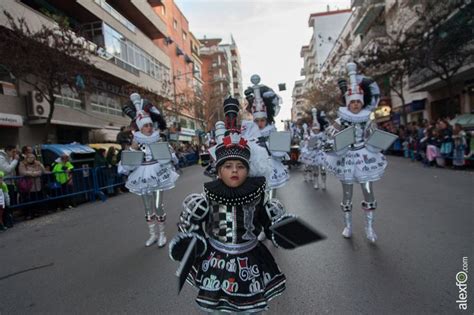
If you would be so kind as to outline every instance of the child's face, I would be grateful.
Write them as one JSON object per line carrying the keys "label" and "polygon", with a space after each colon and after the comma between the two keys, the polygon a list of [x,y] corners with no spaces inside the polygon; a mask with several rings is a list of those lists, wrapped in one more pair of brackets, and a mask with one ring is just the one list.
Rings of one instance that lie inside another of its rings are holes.
{"label": "child's face", "polygon": [[358,114],[362,109],[362,102],[358,100],[352,100],[349,104],[349,111],[355,114]]}
{"label": "child's face", "polygon": [[153,125],[150,123],[143,125],[143,127],[141,129],[141,133],[145,135],[150,136],[153,132]]}
{"label": "child's face", "polygon": [[238,160],[230,160],[225,162],[219,169],[218,174],[219,178],[229,187],[234,188],[239,187],[244,182],[248,175],[248,170],[244,164],[244,163]]}
{"label": "child's face", "polygon": [[266,118],[257,118],[259,119],[255,119],[256,124],[258,125],[259,129],[262,129],[266,127],[267,123],[267,122]]}

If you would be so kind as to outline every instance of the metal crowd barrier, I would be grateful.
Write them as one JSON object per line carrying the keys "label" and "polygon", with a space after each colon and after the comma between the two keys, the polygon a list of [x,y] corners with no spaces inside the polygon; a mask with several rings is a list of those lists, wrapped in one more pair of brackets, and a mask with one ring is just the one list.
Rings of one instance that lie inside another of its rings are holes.
{"label": "metal crowd barrier", "polygon": [[70,172],[49,172],[37,177],[25,176],[5,177],[5,181],[11,191],[13,187],[14,191],[9,192],[10,198],[10,208],[14,209],[37,204],[68,198],[74,198],[74,201],[78,203],[100,200],[105,201],[108,195],[113,193],[116,187],[124,185],[126,178],[118,174],[115,166],[110,168],[104,167],[74,169]]}

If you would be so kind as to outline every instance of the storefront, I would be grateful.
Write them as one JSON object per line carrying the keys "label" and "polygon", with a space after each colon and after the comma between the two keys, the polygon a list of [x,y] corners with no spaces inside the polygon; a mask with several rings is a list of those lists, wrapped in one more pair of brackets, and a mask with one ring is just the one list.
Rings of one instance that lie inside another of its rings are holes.
{"label": "storefront", "polygon": [[0,142],[0,149],[8,145],[15,145],[19,143],[19,128],[23,127],[23,117],[19,115],[3,113],[0,113],[0,135],[1,133]]}
{"label": "storefront", "polygon": [[186,128],[181,128],[180,133],[179,131],[178,141],[192,143],[196,141],[197,139],[196,135],[196,131],[194,129]]}
{"label": "storefront", "polygon": [[386,99],[382,99],[379,104],[378,106],[373,113],[373,117],[372,117],[379,126],[384,123],[390,120],[391,119],[391,115],[392,109],[390,103],[390,101]]}
{"label": "storefront", "polygon": [[422,98],[424,99],[415,100],[405,105],[404,108],[406,116],[407,121],[402,121],[403,111],[402,107],[395,108],[392,116],[392,121],[396,126],[401,124],[405,125],[408,122],[420,122],[424,119],[427,119],[428,115],[426,109],[426,98]]}

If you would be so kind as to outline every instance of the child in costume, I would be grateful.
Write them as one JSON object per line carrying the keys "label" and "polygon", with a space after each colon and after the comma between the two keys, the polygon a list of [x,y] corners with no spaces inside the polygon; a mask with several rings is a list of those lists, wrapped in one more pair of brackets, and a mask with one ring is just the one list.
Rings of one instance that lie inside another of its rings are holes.
{"label": "child in costume", "polygon": [[311,132],[310,131],[311,137],[309,143],[312,150],[313,161],[312,166],[312,172],[313,186],[315,189],[319,189],[319,175],[321,175],[321,187],[324,191],[326,188],[326,170],[324,166],[324,154],[323,149],[325,145],[326,141],[326,136],[325,129],[328,124],[325,118],[325,114],[321,111],[317,111],[317,108],[312,108],[312,116],[313,118]]}
{"label": "child in costume", "polygon": [[274,118],[279,112],[281,98],[271,89],[264,85],[259,85],[260,79],[259,75],[253,75],[250,80],[254,85],[246,89],[245,93],[248,104],[246,110],[253,115],[253,122],[247,121],[242,121],[242,136],[248,140],[256,143],[266,149],[269,160],[273,170],[271,176],[267,178],[268,186],[271,190],[283,187],[289,180],[289,173],[288,169],[282,162],[288,155],[284,152],[270,152],[267,148],[267,144],[270,133],[275,132],[276,128],[274,124]]}
{"label": "child in costume", "polygon": [[339,80],[339,85],[344,96],[346,106],[341,106],[338,111],[338,117],[333,126],[327,129],[330,139],[338,132],[351,126],[355,127],[355,143],[344,149],[336,152],[327,152],[324,158],[326,169],[337,177],[342,182],[343,193],[341,207],[344,214],[344,221],[345,225],[342,235],[346,238],[352,237],[352,204],[353,184],[360,183],[364,197],[362,208],[365,214],[366,220],[365,230],[367,239],[371,242],[375,242],[377,238],[373,225],[374,221],[374,213],[377,206],[373,188],[373,182],[381,178],[387,165],[385,158],[378,149],[365,143],[376,127],[370,119],[370,114],[377,106],[380,94],[378,86],[373,80],[356,74],[356,64],[350,62],[347,66],[350,81],[349,89],[345,80]]}
{"label": "child in costume", "polygon": [[[196,301],[203,310],[210,312],[234,312],[255,313],[268,309],[268,301],[282,293],[285,288],[285,278],[268,249],[257,239],[257,235],[262,231],[278,246],[285,248],[291,247],[287,242],[269,229],[274,224],[292,215],[285,213],[283,205],[276,199],[270,199],[267,190],[265,176],[253,176],[252,151],[246,140],[239,133],[233,118],[226,120],[227,134],[217,146],[215,151],[218,179],[204,184],[204,191],[200,194],[192,194],[186,197],[182,204],[184,208],[178,225],[179,233],[170,243],[169,249],[171,259],[181,261],[188,246],[193,238],[198,240],[197,257],[188,276],[188,282],[199,290]],[[234,99],[229,107],[237,106]]]}
{"label": "child in costume", "polygon": [[[136,167],[129,167],[125,165],[120,165],[119,172],[125,173],[129,173],[126,186],[131,192],[141,196],[143,200],[145,211],[145,216],[149,231],[150,236],[144,245],[148,247],[157,242],[159,247],[163,247],[166,243],[165,226],[166,215],[163,204],[163,191],[169,190],[175,187],[175,183],[179,175],[175,172],[171,162],[167,164],[162,164],[153,158],[150,145],[160,141],[160,135],[158,131],[154,129],[151,117],[145,111],[138,111],[135,120],[136,124],[140,131],[135,132],[131,146],[132,150],[140,150],[144,152],[144,160],[140,166]],[[158,234],[156,229],[158,226]]]}
{"label": "child in costume", "polygon": [[304,182],[313,181],[312,174],[312,167],[315,161],[314,151],[310,149],[309,143],[311,136],[310,132],[306,123],[304,123],[302,127],[303,127],[303,140],[300,144],[300,152],[299,161],[303,164],[304,168],[303,170],[304,174]]}

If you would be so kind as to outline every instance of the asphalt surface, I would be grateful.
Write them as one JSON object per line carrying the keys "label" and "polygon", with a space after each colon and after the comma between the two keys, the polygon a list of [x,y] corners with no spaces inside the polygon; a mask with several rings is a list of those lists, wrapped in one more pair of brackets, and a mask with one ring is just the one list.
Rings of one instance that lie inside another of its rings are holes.
{"label": "asphalt surface", "polygon": [[[398,158],[389,158],[389,165],[384,178],[375,184],[375,192],[379,207],[376,211],[375,229],[379,238],[375,246],[365,240],[363,214],[359,207],[362,196],[359,187],[354,187],[354,236],[350,241],[342,238],[343,219],[339,206],[341,193],[340,183],[333,177],[329,177],[327,191],[315,190],[303,180],[302,172],[297,169],[291,170],[291,182],[277,192],[277,196],[286,206],[289,211],[300,216],[327,236],[327,240],[291,251],[275,248],[266,242],[287,278],[287,288],[284,294],[271,302],[268,314],[457,314],[459,289],[456,285],[455,275],[463,268],[463,257],[468,257],[469,265],[474,266],[473,224],[474,218],[474,172],[424,168],[421,164]],[[201,314],[194,300],[197,291],[187,285],[177,296],[176,263],[168,258],[168,248],[144,247],[147,231],[140,199],[132,194],[123,194],[106,201],[84,204],[74,209],[56,213],[18,224],[14,228],[0,235],[0,314],[124,314]],[[175,223],[181,210],[181,202],[188,193],[201,191],[202,183],[208,179],[202,175],[202,168],[196,166],[185,169],[176,189],[165,193],[165,202],[168,214],[167,234],[169,239],[176,233]],[[474,271],[468,277],[468,313],[472,314],[474,307]]]}

